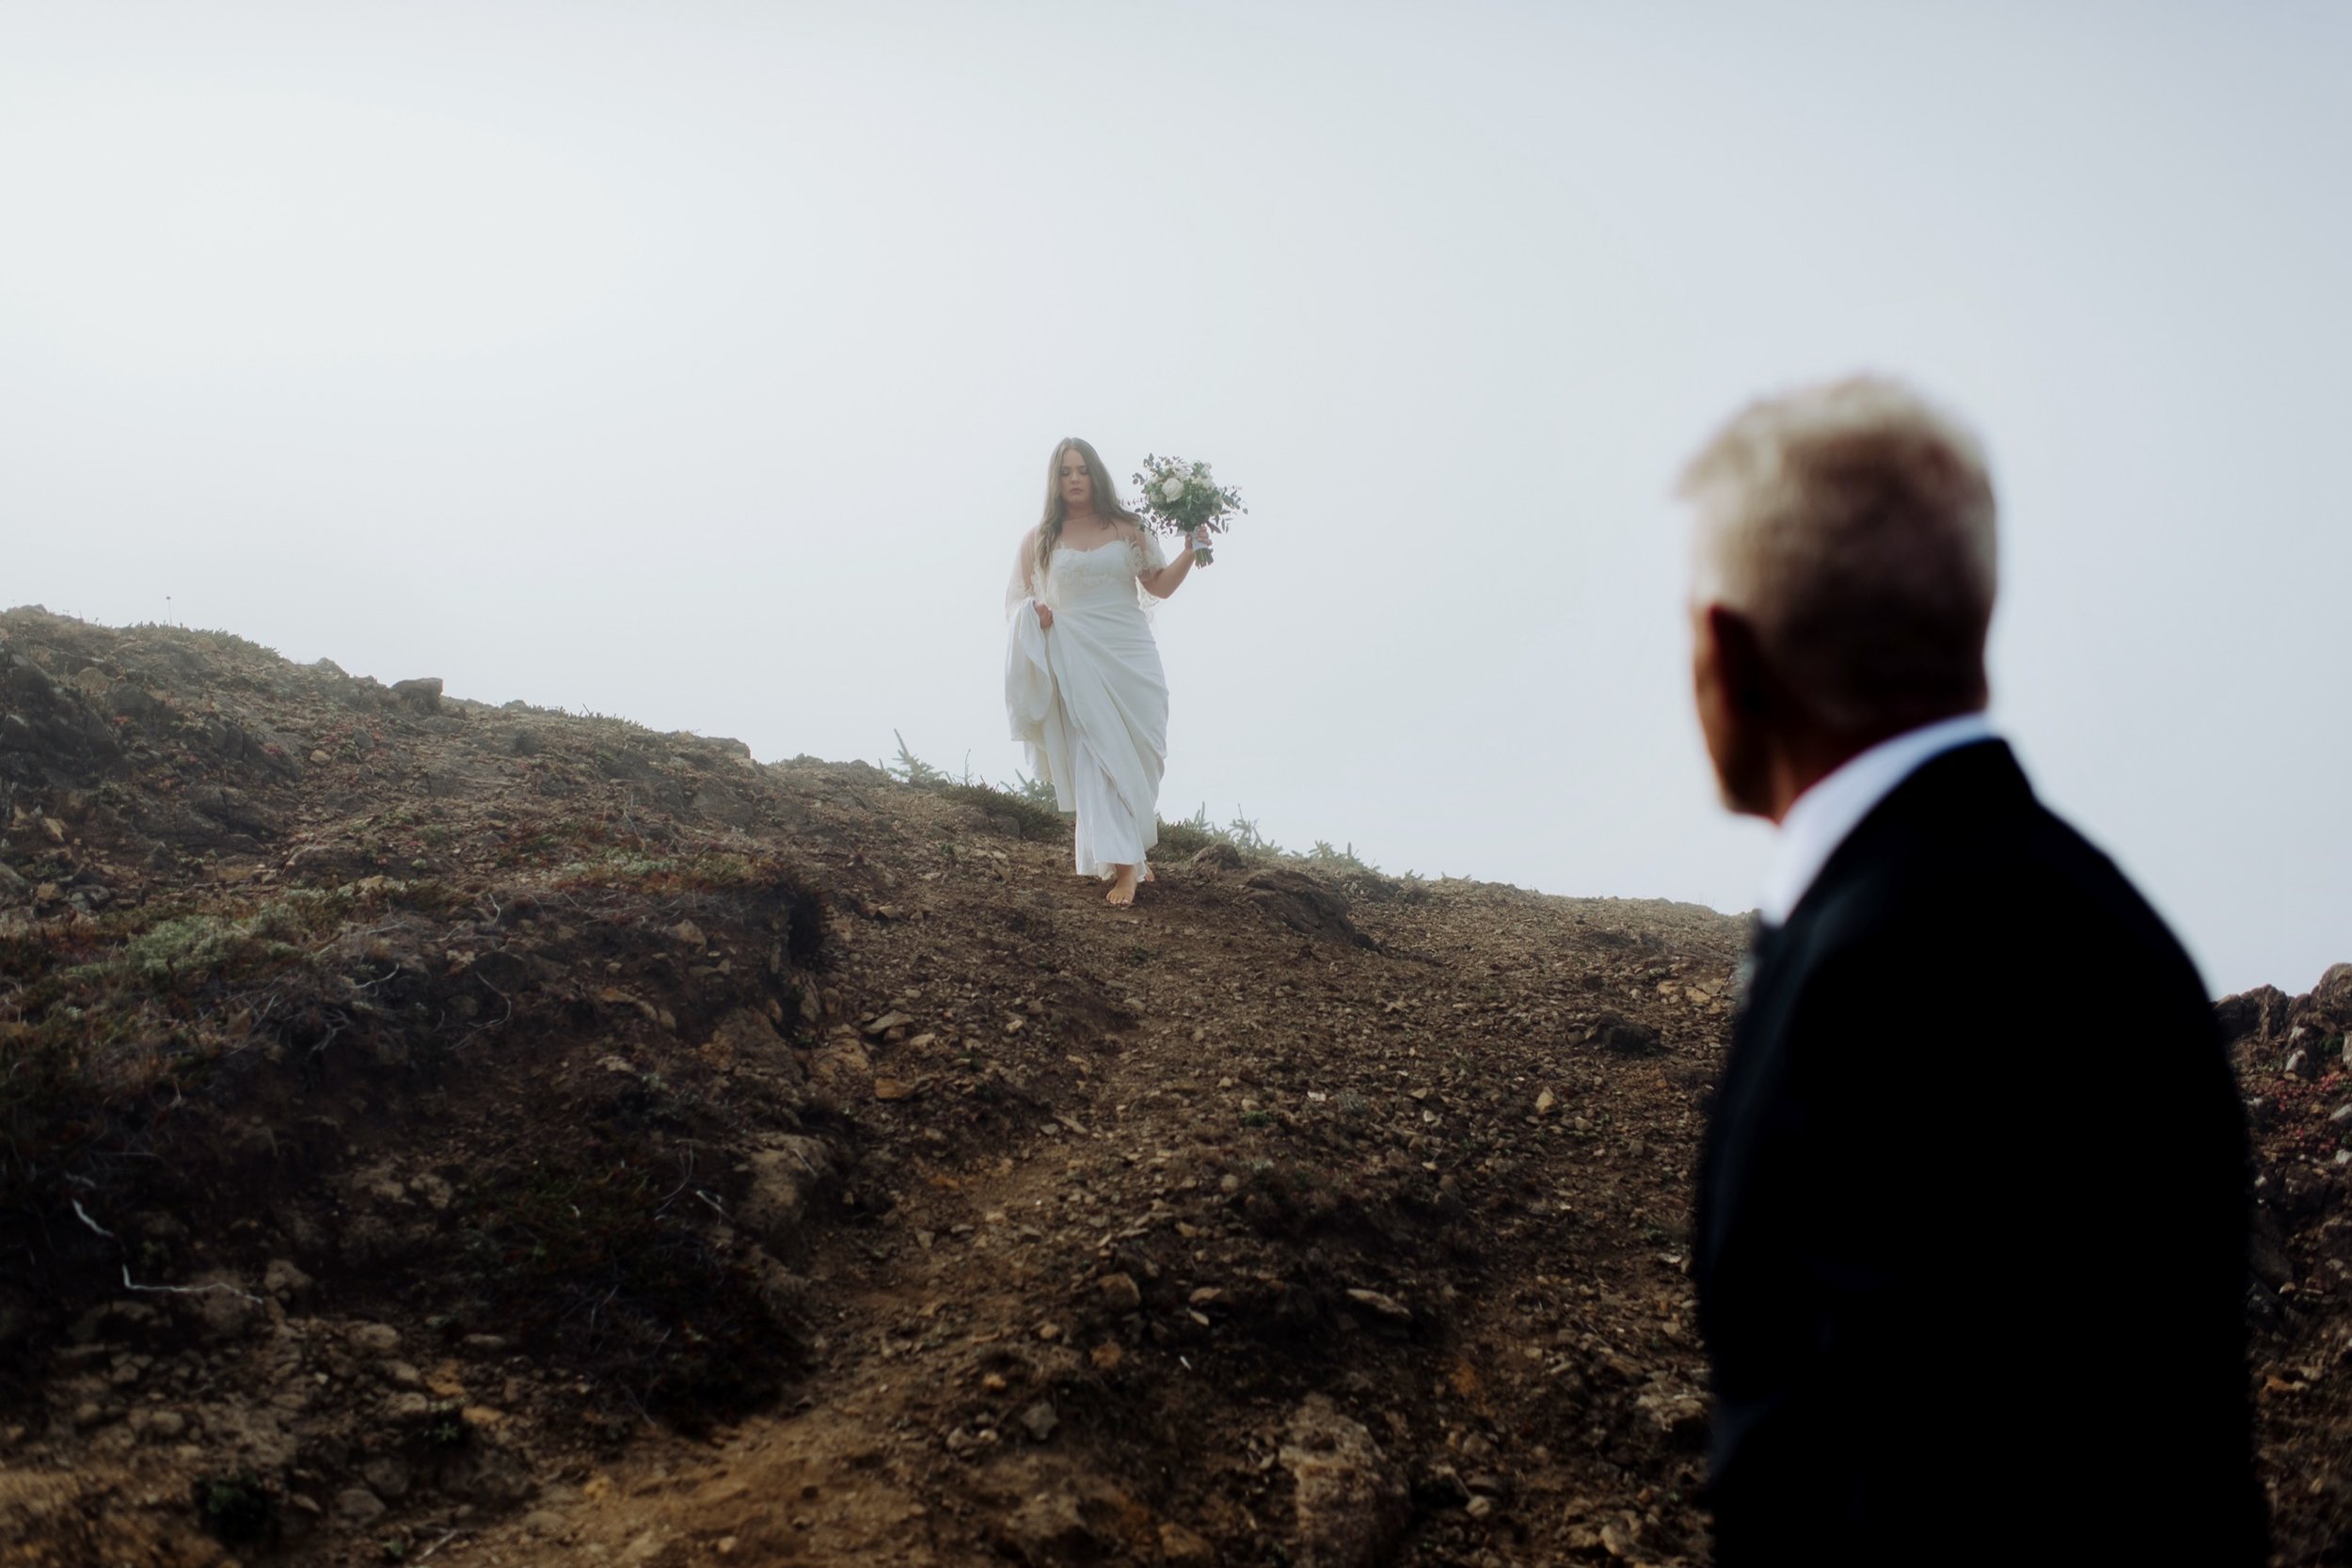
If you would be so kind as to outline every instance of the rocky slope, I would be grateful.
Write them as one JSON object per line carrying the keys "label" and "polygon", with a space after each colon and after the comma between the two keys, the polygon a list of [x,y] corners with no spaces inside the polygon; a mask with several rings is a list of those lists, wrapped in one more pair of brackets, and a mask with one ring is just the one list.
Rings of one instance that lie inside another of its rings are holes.
{"label": "rocky slope", "polygon": [[[1737,925],[1697,908],[1393,879],[1199,847],[1121,913],[1068,874],[1063,831],[1017,800],[977,789],[912,789],[864,765],[755,764],[739,744],[358,680],[214,634],[100,628],[22,610],[0,628],[0,1557],[42,1565],[246,1561],[1455,1563],[1704,1560],[1701,1368],[1685,1265],[1690,1164],[1726,1023]],[[2284,1560],[2338,1560],[2347,1537],[2342,1034],[2352,1018],[2352,968],[2306,995],[2225,1002],[2263,1145],[2257,1384]]]}

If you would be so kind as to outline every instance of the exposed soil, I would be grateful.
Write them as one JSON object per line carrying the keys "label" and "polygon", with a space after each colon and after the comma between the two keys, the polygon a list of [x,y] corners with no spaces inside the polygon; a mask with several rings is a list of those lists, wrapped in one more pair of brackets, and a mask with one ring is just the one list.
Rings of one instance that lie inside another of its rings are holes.
{"label": "exposed soil", "polygon": [[[1440,1564],[1705,1560],[1703,1368],[1684,1260],[1694,1144],[1727,1026],[1739,924],[1688,905],[1554,897],[1177,846],[1129,912],[1069,873],[1065,831],[1023,802],[977,789],[909,787],[863,764],[755,763],[739,743],[379,685],[212,633],[105,629],[23,610],[0,620],[0,1560],[46,1565],[337,1562]],[[2343,1050],[2352,968],[2307,994],[2225,1002],[2262,1146],[2256,1386],[2281,1561],[2344,1561],[2352,1513]]]}

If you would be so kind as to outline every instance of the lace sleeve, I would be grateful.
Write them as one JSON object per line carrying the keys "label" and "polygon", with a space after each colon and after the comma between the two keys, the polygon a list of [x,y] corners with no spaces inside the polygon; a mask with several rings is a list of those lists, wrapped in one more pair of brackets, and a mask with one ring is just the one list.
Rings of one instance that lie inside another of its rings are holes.
{"label": "lace sleeve", "polygon": [[1005,596],[1005,608],[1008,618],[1032,598],[1051,603],[1048,587],[1038,580],[1041,574],[1035,554],[1036,535],[1034,529],[1024,535],[1017,549]]}
{"label": "lace sleeve", "polygon": [[1136,546],[1139,557],[1138,574],[1158,570],[1168,564],[1168,559],[1157,533],[1150,529],[1139,529],[1139,539]]}

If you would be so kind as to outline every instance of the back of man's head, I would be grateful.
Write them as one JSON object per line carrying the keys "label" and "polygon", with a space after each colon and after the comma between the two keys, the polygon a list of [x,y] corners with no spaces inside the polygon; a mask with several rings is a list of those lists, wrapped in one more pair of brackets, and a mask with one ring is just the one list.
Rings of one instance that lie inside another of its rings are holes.
{"label": "back of man's head", "polygon": [[1766,657],[1825,728],[1858,736],[1885,735],[1986,705],[1983,652],[1996,589],[1995,504],[1981,447],[1970,431],[1907,388],[1889,379],[1858,377],[1759,400],[1739,413],[1692,459],[1679,487],[1697,514],[1694,598],[1730,610],[1751,625]]}

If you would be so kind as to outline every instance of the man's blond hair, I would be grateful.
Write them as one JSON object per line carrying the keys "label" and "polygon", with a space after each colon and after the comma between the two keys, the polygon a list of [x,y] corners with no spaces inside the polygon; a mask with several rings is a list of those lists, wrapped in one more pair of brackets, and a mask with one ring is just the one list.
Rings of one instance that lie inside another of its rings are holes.
{"label": "man's blond hair", "polygon": [[1776,669],[1823,722],[1842,732],[1884,734],[1983,706],[1988,697],[1983,658],[1996,581],[1995,502],[1981,446],[1964,426],[1899,382],[1858,376],[1760,400],[1739,412],[1690,462],[1677,491],[1698,514],[1695,595],[1748,619]]}

